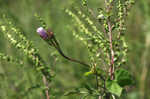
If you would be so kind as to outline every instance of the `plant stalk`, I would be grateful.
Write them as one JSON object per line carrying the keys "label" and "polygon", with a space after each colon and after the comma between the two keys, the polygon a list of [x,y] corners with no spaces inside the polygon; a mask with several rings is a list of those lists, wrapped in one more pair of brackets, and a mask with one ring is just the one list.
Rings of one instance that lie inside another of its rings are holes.
{"label": "plant stalk", "polygon": [[43,76],[43,82],[46,87],[45,93],[46,97],[46,99],[50,99],[49,93],[49,89],[47,81],[45,76]]}
{"label": "plant stalk", "polygon": [[71,58],[65,55],[61,49],[59,45],[59,44],[54,36],[53,37],[51,41],[52,42],[47,42],[50,44],[52,43],[53,45],[59,53],[59,54],[65,58],[66,59],[70,61],[78,63],[86,67],[87,68],[89,68],[91,66],[87,64],[78,60]]}
{"label": "plant stalk", "polygon": [[111,21],[108,21],[109,35],[110,49],[111,53],[110,57],[111,55],[110,62],[110,72],[111,80],[115,79],[114,78],[113,76],[114,70],[114,54],[112,42],[112,28],[110,22]]}

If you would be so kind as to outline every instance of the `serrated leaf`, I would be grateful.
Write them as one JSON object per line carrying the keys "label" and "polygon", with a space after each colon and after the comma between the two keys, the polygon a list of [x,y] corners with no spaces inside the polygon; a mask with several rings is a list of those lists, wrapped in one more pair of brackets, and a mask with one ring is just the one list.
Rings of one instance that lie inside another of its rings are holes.
{"label": "serrated leaf", "polygon": [[107,90],[113,94],[117,95],[119,98],[122,92],[123,88],[121,87],[120,86],[117,82],[109,80],[106,81],[106,86]]}
{"label": "serrated leaf", "polygon": [[127,85],[129,85],[133,84],[133,80],[131,75],[127,70],[123,69],[118,69],[120,70],[116,70],[115,73],[115,82],[116,80],[118,84],[123,87]]}

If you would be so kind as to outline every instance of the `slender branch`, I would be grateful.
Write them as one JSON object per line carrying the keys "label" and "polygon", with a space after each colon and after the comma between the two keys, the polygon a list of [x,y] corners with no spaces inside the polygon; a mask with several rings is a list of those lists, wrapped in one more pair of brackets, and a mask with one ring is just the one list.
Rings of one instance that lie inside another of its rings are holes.
{"label": "slender branch", "polygon": [[[109,33],[108,31],[110,45],[110,52],[111,50],[110,55],[110,66],[109,70],[111,79],[112,81],[114,79],[113,75],[114,71],[114,54],[112,40],[112,24],[111,26],[110,16],[109,16],[107,21],[108,29]],[[105,1],[107,14],[108,12],[109,14],[112,8],[112,3],[110,3],[106,0]]]}
{"label": "slender branch", "polygon": [[98,78],[98,76],[96,68],[96,64],[94,62],[93,66],[94,65],[95,76],[96,82],[96,88],[99,89]]}
{"label": "slender branch", "polygon": [[[98,79],[98,75],[96,73],[96,88],[99,89],[98,86],[99,88]],[[96,72],[97,72],[97,71],[96,70]]]}
{"label": "slender branch", "polygon": [[62,51],[63,50],[58,49],[58,51],[64,58],[73,62],[75,62],[81,64],[86,67],[91,67],[89,65],[85,63],[78,60],[76,60],[65,55]]}
{"label": "slender branch", "polygon": [[46,87],[45,93],[46,95],[46,99],[50,99],[49,93],[49,89],[47,81],[45,76],[43,76],[43,82]]}
{"label": "slender branch", "polygon": [[87,68],[91,66],[87,64],[78,60],[71,58],[65,55],[61,49],[59,45],[59,44],[54,36],[53,37],[51,41],[52,42],[47,42],[50,44],[52,43],[53,45],[59,53],[59,54],[65,58],[66,59],[70,61],[78,63],[86,67]]}
{"label": "slender branch", "polygon": [[[119,41],[121,34],[121,30],[119,30],[118,35],[117,39],[118,38]],[[120,28],[122,28],[122,23],[120,21]]]}
{"label": "slender branch", "polygon": [[111,80],[113,80],[114,76],[113,78],[114,68],[114,54],[112,42],[112,28],[109,20],[108,23],[109,33],[109,37],[110,47],[111,55],[109,56],[111,56],[110,60],[111,58],[110,63],[110,72]]}

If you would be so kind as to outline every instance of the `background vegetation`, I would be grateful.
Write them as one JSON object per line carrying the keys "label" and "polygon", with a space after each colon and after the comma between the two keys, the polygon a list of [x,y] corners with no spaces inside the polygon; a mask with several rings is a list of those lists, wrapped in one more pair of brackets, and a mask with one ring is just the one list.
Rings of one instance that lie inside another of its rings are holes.
{"label": "background vegetation", "polygon": [[[63,96],[64,93],[72,88],[82,86],[83,83],[87,82],[91,82],[91,87],[94,81],[91,80],[92,76],[87,78],[83,76],[85,71],[86,71],[83,67],[78,64],[69,62],[58,55],[59,60],[55,60],[55,56],[51,57],[52,54],[54,54],[54,49],[48,47],[48,45],[37,35],[36,30],[39,26],[34,16],[35,13],[39,13],[43,18],[55,34],[64,52],[65,53],[70,56],[84,61],[88,61],[87,56],[87,50],[84,45],[73,36],[72,29],[72,22],[71,18],[65,12],[65,8],[70,8],[75,0],[0,0],[0,12],[6,12],[10,14],[15,20],[15,24],[22,30],[27,38],[32,41],[35,47],[39,49],[39,52],[43,59],[47,62],[48,66],[54,70],[56,75],[53,80],[50,88],[54,90],[50,92],[53,98],[51,99],[79,99],[75,96]],[[150,85],[150,79],[149,77],[150,73],[149,69],[150,65],[150,27],[150,0],[137,0],[134,6],[131,11],[126,23],[127,23],[126,40],[129,46],[128,60],[126,68],[131,72],[134,77],[136,82],[134,86],[128,88],[128,93],[125,99],[150,99],[150,88],[149,83]],[[13,63],[9,63],[5,61],[0,61],[0,99],[42,99],[39,97],[43,97],[41,92],[41,88],[38,87],[41,82],[39,79],[39,74],[34,71],[32,62],[20,52],[8,43],[7,38],[6,40],[1,32],[0,35],[0,52],[5,53],[12,56],[24,60],[25,66],[20,65]],[[88,3],[90,8],[96,10],[96,8],[103,6],[103,0],[89,0]],[[79,7],[82,5],[78,5]]]}

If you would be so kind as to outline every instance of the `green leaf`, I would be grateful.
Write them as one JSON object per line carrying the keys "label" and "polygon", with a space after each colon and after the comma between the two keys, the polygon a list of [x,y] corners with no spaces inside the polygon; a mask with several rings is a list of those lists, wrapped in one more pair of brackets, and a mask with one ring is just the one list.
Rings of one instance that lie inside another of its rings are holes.
{"label": "green leaf", "polygon": [[115,73],[115,82],[116,80],[118,84],[122,87],[124,87],[124,86],[133,84],[133,79],[131,75],[127,70],[123,69],[118,69],[120,70],[116,70]]}
{"label": "green leaf", "polygon": [[66,93],[63,94],[66,96],[75,94],[79,94],[80,92],[81,91],[77,88],[72,90],[66,92]]}
{"label": "green leaf", "polygon": [[86,72],[85,71],[84,76],[88,76],[94,73],[91,71],[88,72]]}
{"label": "green leaf", "polygon": [[76,94],[76,95],[79,94],[88,95],[89,93],[89,91],[88,91],[83,88],[76,88],[71,90],[70,90],[64,93],[65,96],[73,95]]}
{"label": "green leaf", "polygon": [[121,87],[120,86],[116,81],[108,80],[106,82],[106,86],[107,90],[113,94],[117,95],[119,98],[122,92],[123,88]]}

